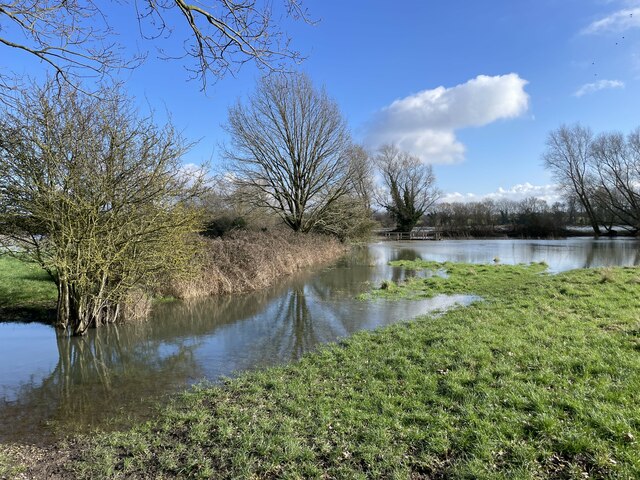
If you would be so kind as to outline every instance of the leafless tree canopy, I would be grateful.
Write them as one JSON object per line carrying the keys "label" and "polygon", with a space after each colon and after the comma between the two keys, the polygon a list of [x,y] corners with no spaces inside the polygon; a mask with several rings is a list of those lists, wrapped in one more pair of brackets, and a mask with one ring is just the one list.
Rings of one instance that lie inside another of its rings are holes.
{"label": "leafless tree canopy", "polygon": [[616,224],[635,232],[640,231],[640,128],[626,136],[619,132],[603,133],[594,137],[590,130],[577,125],[572,127],[564,126],[550,133],[544,159],[546,165],[552,172],[569,197],[576,197],[580,202],[589,216],[595,234],[600,234],[600,226],[610,230]]}
{"label": "leafless tree canopy", "polygon": [[381,174],[384,185],[383,189],[377,193],[377,201],[379,205],[387,210],[395,220],[399,231],[411,231],[423,215],[435,202],[440,194],[435,185],[435,177],[431,165],[423,164],[418,158],[400,150],[395,145],[384,145],[374,159]]}
{"label": "leafless tree canopy", "polygon": [[100,100],[70,87],[62,90],[50,84],[44,88],[24,94],[17,106],[0,117],[0,242],[8,240],[7,251],[36,262],[49,273],[58,286],[58,326],[82,335],[88,327],[117,321],[125,315],[125,310],[138,302],[142,293],[167,272],[184,270],[191,255],[189,235],[199,229],[198,214],[190,205],[194,197],[201,192],[202,175],[188,175],[181,169],[181,157],[188,146],[170,126],[160,128],[130,109],[128,100],[116,90],[102,91]]}
{"label": "leafless tree canopy", "polygon": [[591,144],[593,136],[591,130],[576,124],[574,127],[562,126],[548,135],[547,148],[543,156],[544,165],[550,170],[567,196],[576,196],[583,206],[589,217],[595,235],[600,235],[600,230],[594,203],[595,185],[595,180],[590,167]]}
{"label": "leafless tree canopy", "polygon": [[[181,52],[160,52],[163,58],[181,58],[189,60],[185,65],[194,78],[200,79],[204,88],[208,77],[219,78],[228,73],[234,73],[244,63],[254,61],[260,67],[269,70],[281,70],[287,62],[300,60],[299,53],[291,49],[289,39],[278,26],[273,14],[271,2],[264,0],[215,0],[193,4],[182,0],[125,0],[125,4],[135,7],[142,37],[151,40],[171,38],[175,44],[184,46]],[[124,46],[118,43],[109,23],[108,3],[89,0],[15,0],[0,3],[0,46],[16,49],[36,57],[52,69],[58,78],[72,84],[87,76],[101,77],[121,68],[133,67],[142,60],[142,56],[130,57],[123,56]],[[299,0],[283,0],[288,16],[308,22],[308,17]],[[4,94],[15,85],[7,73],[1,73],[0,84]]]}
{"label": "leafless tree canopy", "polygon": [[350,180],[353,192],[361,201],[365,209],[371,210],[374,187],[374,176],[373,161],[365,149],[360,145],[352,145],[347,152],[351,167],[351,173]]}
{"label": "leafless tree canopy", "polygon": [[335,202],[350,192],[351,165],[347,152],[350,145],[350,136],[345,122],[336,103],[329,98],[325,92],[316,90],[306,75],[271,75],[264,78],[246,104],[239,103],[230,109],[227,129],[232,140],[225,153],[239,194],[250,204],[276,212],[291,229],[306,232],[321,227],[327,220],[326,214]]}
{"label": "leafless tree canopy", "polygon": [[591,150],[593,162],[593,170],[597,172],[598,184],[596,195],[597,202],[616,219],[617,223],[631,227],[636,231],[640,230],[640,128],[636,130],[626,137],[621,133],[617,132],[601,134],[594,139]]}

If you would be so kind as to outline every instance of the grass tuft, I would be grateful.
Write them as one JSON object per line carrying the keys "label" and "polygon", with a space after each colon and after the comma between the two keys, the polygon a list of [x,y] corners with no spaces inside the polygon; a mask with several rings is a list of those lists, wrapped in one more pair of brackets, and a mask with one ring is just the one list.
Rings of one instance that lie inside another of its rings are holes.
{"label": "grass tuft", "polygon": [[601,277],[600,280],[601,283],[613,282],[615,281],[615,277],[613,268],[609,267],[605,267],[600,270]]}
{"label": "grass tuft", "polygon": [[385,280],[381,282],[380,289],[382,290],[386,290],[390,292],[394,292],[397,291],[398,287],[396,283],[394,281],[390,280]]}

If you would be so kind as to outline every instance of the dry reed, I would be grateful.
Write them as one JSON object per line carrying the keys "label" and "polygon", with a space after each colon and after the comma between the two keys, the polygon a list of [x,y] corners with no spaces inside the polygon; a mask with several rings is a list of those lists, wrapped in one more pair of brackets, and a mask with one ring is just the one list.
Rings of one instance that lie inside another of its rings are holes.
{"label": "dry reed", "polygon": [[279,279],[306,268],[334,260],[345,253],[348,247],[333,238],[321,235],[307,234],[299,234],[285,231],[263,232],[239,231],[223,238],[206,239],[204,252],[197,261],[198,270],[190,279],[173,281],[167,294],[183,299],[188,299],[206,296],[247,292],[264,288],[273,284]]}

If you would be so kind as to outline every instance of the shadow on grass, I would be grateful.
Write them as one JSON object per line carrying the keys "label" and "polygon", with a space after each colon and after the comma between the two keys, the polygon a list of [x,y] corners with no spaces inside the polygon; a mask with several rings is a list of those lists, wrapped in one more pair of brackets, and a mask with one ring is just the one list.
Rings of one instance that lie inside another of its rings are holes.
{"label": "shadow on grass", "polygon": [[45,274],[41,273],[31,273],[27,274],[22,274],[17,278],[21,280],[34,281],[48,283],[52,283],[52,278],[49,276]]}
{"label": "shadow on grass", "polygon": [[37,307],[0,307],[0,323],[40,323],[48,325],[54,325],[56,314],[55,308]]}

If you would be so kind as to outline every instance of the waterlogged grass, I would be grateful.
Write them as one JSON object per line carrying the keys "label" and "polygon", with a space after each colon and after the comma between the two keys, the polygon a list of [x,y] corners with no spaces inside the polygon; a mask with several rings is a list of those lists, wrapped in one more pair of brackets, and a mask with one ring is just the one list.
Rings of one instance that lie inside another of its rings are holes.
{"label": "waterlogged grass", "polygon": [[79,441],[70,476],[90,478],[578,478],[640,478],[640,269],[626,268],[575,271],[556,275],[545,275],[543,265],[522,266],[403,263],[408,268],[447,269],[448,277],[417,278],[371,292],[371,296],[387,298],[416,298],[443,293],[465,293],[483,296],[484,301],[431,318],[427,317],[373,332],[362,332],[337,345],[329,346],[293,365],[246,374],[219,386],[200,386],[180,396],[153,421],[124,432],[103,434]]}
{"label": "waterlogged grass", "polygon": [[48,275],[37,265],[4,255],[0,255],[0,320],[24,319],[28,317],[39,318],[55,307],[57,293],[56,286]]}

